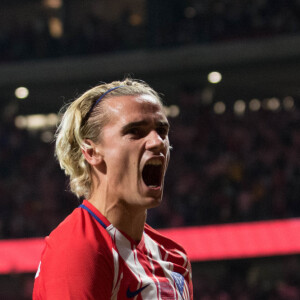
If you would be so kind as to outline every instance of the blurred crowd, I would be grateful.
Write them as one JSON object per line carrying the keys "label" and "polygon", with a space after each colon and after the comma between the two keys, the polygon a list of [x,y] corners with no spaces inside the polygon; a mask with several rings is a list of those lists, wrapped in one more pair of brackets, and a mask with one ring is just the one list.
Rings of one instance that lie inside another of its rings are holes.
{"label": "blurred crowd", "polygon": [[[211,105],[202,105],[197,92],[183,91],[179,98],[180,115],[175,118],[170,118],[171,126],[170,138],[173,148],[165,182],[164,200],[161,207],[148,211],[148,223],[156,228],[194,225],[213,224],[300,217],[299,199],[300,189],[300,111],[296,107],[289,112],[282,109],[271,111],[263,109],[256,112],[246,111],[244,115],[237,116],[229,110],[220,115],[214,113]],[[0,128],[0,189],[2,197],[0,204],[0,238],[15,238],[47,235],[60,221],[78,205],[79,201],[68,190],[67,180],[53,157],[54,143],[46,143],[41,140],[40,132],[22,130],[15,127],[13,120],[7,121],[3,118]]]}
{"label": "blurred crowd", "polygon": [[218,262],[220,261],[196,263],[193,265],[194,285],[194,291],[195,299],[200,300],[298,300],[300,297],[300,263],[299,256],[288,256],[286,257],[264,258],[249,259]]}
{"label": "blurred crowd", "polygon": [[53,156],[53,145],[44,143],[40,139],[39,134],[23,130],[17,129],[11,120],[0,125],[0,191],[2,196],[0,206],[0,238],[20,238],[36,236],[43,236],[58,224],[67,214],[66,209],[71,206],[76,207],[72,201],[67,199],[72,195],[66,192],[67,188],[63,174],[59,169],[57,164]]}
{"label": "blurred crowd", "polygon": [[[42,10],[39,14],[28,16],[31,11],[17,17],[4,18],[5,14],[2,19],[6,19],[5,23],[0,23],[0,61],[6,62],[8,61],[92,54],[121,51],[132,49],[142,49],[204,43],[247,38],[272,36],[280,34],[300,34],[300,2],[296,0],[283,1],[259,0],[235,1],[205,0],[201,1],[193,0],[164,0],[138,1],[139,2],[146,2],[143,13],[133,13],[126,9],[122,10],[117,18],[111,19],[106,18],[105,7],[95,9],[86,2],[81,2],[82,7],[76,10],[78,15],[86,13],[79,18],[69,12],[67,5],[59,14],[62,25],[56,22],[52,22],[52,30],[49,14]],[[109,7],[108,11],[114,8]]]}

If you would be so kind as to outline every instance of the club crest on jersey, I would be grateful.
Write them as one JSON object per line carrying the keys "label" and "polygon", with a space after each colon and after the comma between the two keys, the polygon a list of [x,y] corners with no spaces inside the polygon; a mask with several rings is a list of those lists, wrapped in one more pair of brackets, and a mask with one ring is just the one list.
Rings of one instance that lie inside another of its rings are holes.
{"label": "club crest on jersey", "polygon": [[184,282],[184,277],[180,274],[176,272],[172,272],[171,274],[181,295],[183,298]]}

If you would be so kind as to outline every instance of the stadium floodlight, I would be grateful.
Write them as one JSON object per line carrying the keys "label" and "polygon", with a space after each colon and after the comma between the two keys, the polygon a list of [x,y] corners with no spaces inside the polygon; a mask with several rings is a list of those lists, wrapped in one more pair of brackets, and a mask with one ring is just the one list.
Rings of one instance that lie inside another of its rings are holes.
{"label": "stadium floodlight", "polygon": [[223,114],[225,112],[226,108],[226,106],[224,102],[220,101],[215,103],[213,108],[215,113],[218,114]]}
{"label": "stadium floodlight", "polygon": [[214,71],[212,73],[211,71],[208,75],[208,81],[211,83],[215,84],[219,83],[222,79],[222,74],[220,72]]}
{"label": "stadium floodlight", "polygon": [[234,104],[234,110],[235,114],[239,115],[243,115],[245,112],[246,108],[246,104],[244,100],[237,100]]}
{"label": "stadium floodlight", "polygon": [[259,99],[253,98],[255,99],[252,99],[249,103],[249,109],[252,111],[258,111],[261,107],[261,103]]}
{"label": "stadium floodlight", "polygon": [[286,96],[283,100],[283,105],[284,109],[288,111],[293,110],[295,106],[294,99],[294,98],[290,96]]}
{"label": "stadium floodlight", "polygon": [[15,96],[19,99],[23,99],[27,98],[29,94],[29,90],[25,87],[18,87],[15,91]]}

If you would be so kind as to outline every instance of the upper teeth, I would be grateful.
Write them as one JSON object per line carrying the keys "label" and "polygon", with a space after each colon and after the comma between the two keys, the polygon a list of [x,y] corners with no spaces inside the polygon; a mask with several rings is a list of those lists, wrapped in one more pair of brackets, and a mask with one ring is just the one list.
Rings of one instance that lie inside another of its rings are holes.
{"label": "upper teeth", "polygon": [[162,161],[160,159],[156,158],[155,158],[153,159],[152,159],[146,162],[146,165],[150,165],[148,164],[153,165],[162,165]]}

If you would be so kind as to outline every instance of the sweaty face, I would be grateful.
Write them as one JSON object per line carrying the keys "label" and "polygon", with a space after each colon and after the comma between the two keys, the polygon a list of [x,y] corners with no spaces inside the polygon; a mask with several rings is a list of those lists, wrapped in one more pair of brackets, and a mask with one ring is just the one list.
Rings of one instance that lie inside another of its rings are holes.
{"label": "sweaty face", "polygon": [[121,201],[126,205],[147,208],[156,206],[161,202],[164,178],[169,159],[169,141],[168,136],[169,124],[160,104],[153,96],[147,95],[139,95],[137,96],[120,96],[107,99],[106,103],[110,116],[110,121],[104,128],[101,137],[101,149],[105,165],[105,183],[107,188],[106,195],[114,201]]}

